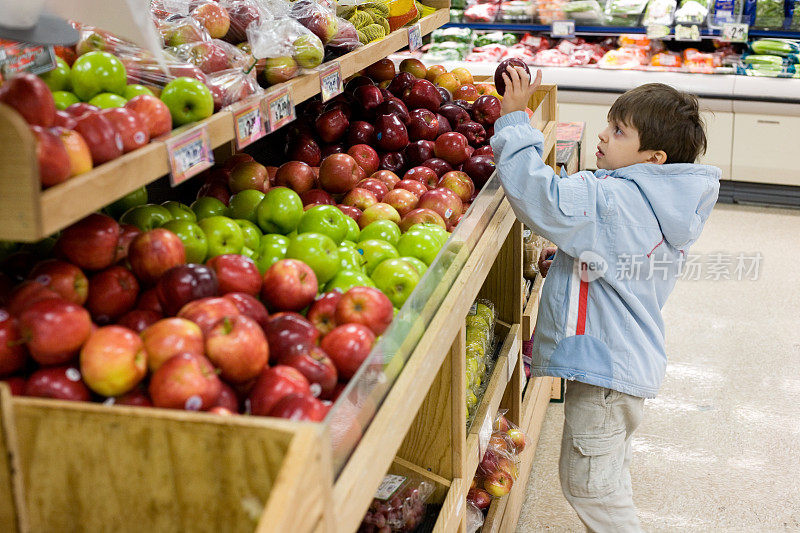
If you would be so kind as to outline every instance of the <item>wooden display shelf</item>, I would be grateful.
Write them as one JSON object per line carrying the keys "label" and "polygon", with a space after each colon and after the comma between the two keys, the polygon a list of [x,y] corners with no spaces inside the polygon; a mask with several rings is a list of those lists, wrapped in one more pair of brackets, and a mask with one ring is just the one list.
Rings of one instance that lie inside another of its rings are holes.
{"label": "wooden display shelf", "polygon": [[[166,144],[161,140],[156,140],[143,147],[51,188],[41,191],[34,139],[29,127],[16,112],[0,103],[0,239],[31,242],[44,238],[136,189],[148,184],[169,173]],[[378,60],[408,45],[408,28],[400,28],[382,39],[362,47],[338,58],[343,78],[349,77]],[[217,148],[234,140],[233,116],[229,111],[222,111],[190,127],[206,124],[212,147]],[[269,88],[265,98],[274,91],[288,86],[296,105],[320,93],[320,76],[316,71]],[[449,9],[440,9],[419,21],[422,34],[427,34],[449,21]]]}
{"label": "wooden display shelf", "polygon": [[522,336],[523,340],[531,340],[538,315],[538,307],[544,278],[537,274],[530,296],[527,301],[523,312],[522,331]]}

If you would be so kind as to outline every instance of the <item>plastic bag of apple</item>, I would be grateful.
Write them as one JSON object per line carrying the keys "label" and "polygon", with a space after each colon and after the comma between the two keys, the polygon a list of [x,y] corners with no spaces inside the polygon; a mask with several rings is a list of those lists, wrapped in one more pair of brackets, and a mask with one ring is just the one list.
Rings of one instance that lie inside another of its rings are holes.
{"label": "plastic bag of apple", "polygon": [[480,463],[467,496],[467,501],[485,512],[488,508],[493,498],[502,498],[509,493],[517,479],[519,456],[527,445],[527,437],[520,429],[505,418],[505,411],[501,411],[497,415],[487,449]]}
{"label": "plastic bag of apple", "polygon": [[395,475],[387,475],[379,487],[373,500],[359,528],[357,533],[395,533],[415,531],[425,518],[425,503],[434,491],[433,485],[427,481]]}

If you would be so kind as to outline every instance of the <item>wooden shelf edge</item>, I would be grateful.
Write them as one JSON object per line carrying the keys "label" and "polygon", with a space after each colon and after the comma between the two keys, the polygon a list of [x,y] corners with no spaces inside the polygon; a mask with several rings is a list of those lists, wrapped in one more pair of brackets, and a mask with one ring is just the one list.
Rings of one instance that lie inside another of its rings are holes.
{"label": "wooden shelf edge", "polygon": [[[41,192],[37,190],[32,192],[40,208],[40,214],[29,208],[21,215],[30,219],[22,222],[12,219],[12,224],[0,225],[0,239],[34,241],[44,238],[125,195],[164,176],[169,173],[166,146],[163,139],[158,139],[135,151],[100,166],[84,174]],[[396,30],[384,38],[355,50],[336,59],[340,63],[343,77],[348,77],[365,68],[376,61],[408,45],[408,28],[404,27]],[[208,128],[212,149],[234,141],[233,115],[227,110],[223,110],[200,122],[187,126],[191,128],[203,123]],[[296,105],[320,93],[319,73],[315,71],[266,89],[265,99],[274,91],[289,87]],[[418,22],[424,36],[449,21],[449,9],[439,9]],[[6,202],[8,198],[2,197],[0,201],[0,212],[12,209]],[[0,180],[19,179],[15,176],[1,176]],[[31,180],[31,186],[39,187],[38,180]],[[324,68],[327,63],[318,68]]]}
{"label": "wooden shelf edge", "polygon": [[537,274],[536,279],[532,288],[530,296],[524,308],[522,320],[522,337],[523,341],[531,340],[538,316],[538,309],[542,286],[544,279],[542,276]]}

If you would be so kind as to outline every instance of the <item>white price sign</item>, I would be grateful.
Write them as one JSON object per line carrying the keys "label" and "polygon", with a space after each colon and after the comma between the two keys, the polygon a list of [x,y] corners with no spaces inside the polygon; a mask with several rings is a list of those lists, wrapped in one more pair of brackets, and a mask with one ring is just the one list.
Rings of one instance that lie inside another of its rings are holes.
{"label": "white price sign", "polygon": [[420,49],[423,45],[421,28],[419,23],[417,23],[408,28],[408,32],[409,50],[414,51]]}
{"label": "white price sign", "polygon": [[749,25],[745,23],[724,23],[722,26],[722,35],[721,40],[733,43],[738,42],[747,42],[748,39]]}
{"label": "white price sign", "polygon": [[574,21],[569,20],[565,21],[553,21],[551,28],[551,37],[569,38],[574,37],[575,31],[575,25]]}
{"label": "white price sign", "polygon": [[232,109],[233,115],[237,149],[241,149],[261,138],[265,136],[267,131],[262,105],[260,97],[240,103]]}
{"label": "white price sign", "polygon": [[274,131],[295,120],[296,115],[292,97],[288,87],[286,87],[268,95],[266,99],[269,121],[269,130]]}
{"label": "white price sign", "polygon": [[478,451],[479,455],[478,459],[481,461],[486,453],[492,432],[492,417],[490,412],[487,412],[485,417],[481,425],[478,436],[479,440],[479,447]]}
{"label": "white price sign", "polygon": [[178,134],[166,140],[166,144],[171,172],[171,185],[174,187],[214,165],[214,157],[206,124],[202,124]]}
{"label": "white price sign", "polygon": [[323,102],[327,101],[343,92],[343,84],[340,65],[338,61],[334,61],[320,71],[320,77],[321,97]]}

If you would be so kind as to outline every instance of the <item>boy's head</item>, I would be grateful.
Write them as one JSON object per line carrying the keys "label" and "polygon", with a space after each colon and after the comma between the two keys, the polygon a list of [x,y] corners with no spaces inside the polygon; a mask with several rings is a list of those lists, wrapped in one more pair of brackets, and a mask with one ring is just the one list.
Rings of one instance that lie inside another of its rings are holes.
{"label": "boy's head", "polygon": [[707,143],[696,97],[660,83],[651,83],[629,90],[617,99],[608,113],[608,127],[599,134],[600,141],[596,155],[598,168],[612,170],[639,163],[693,163],[706,149]]}

